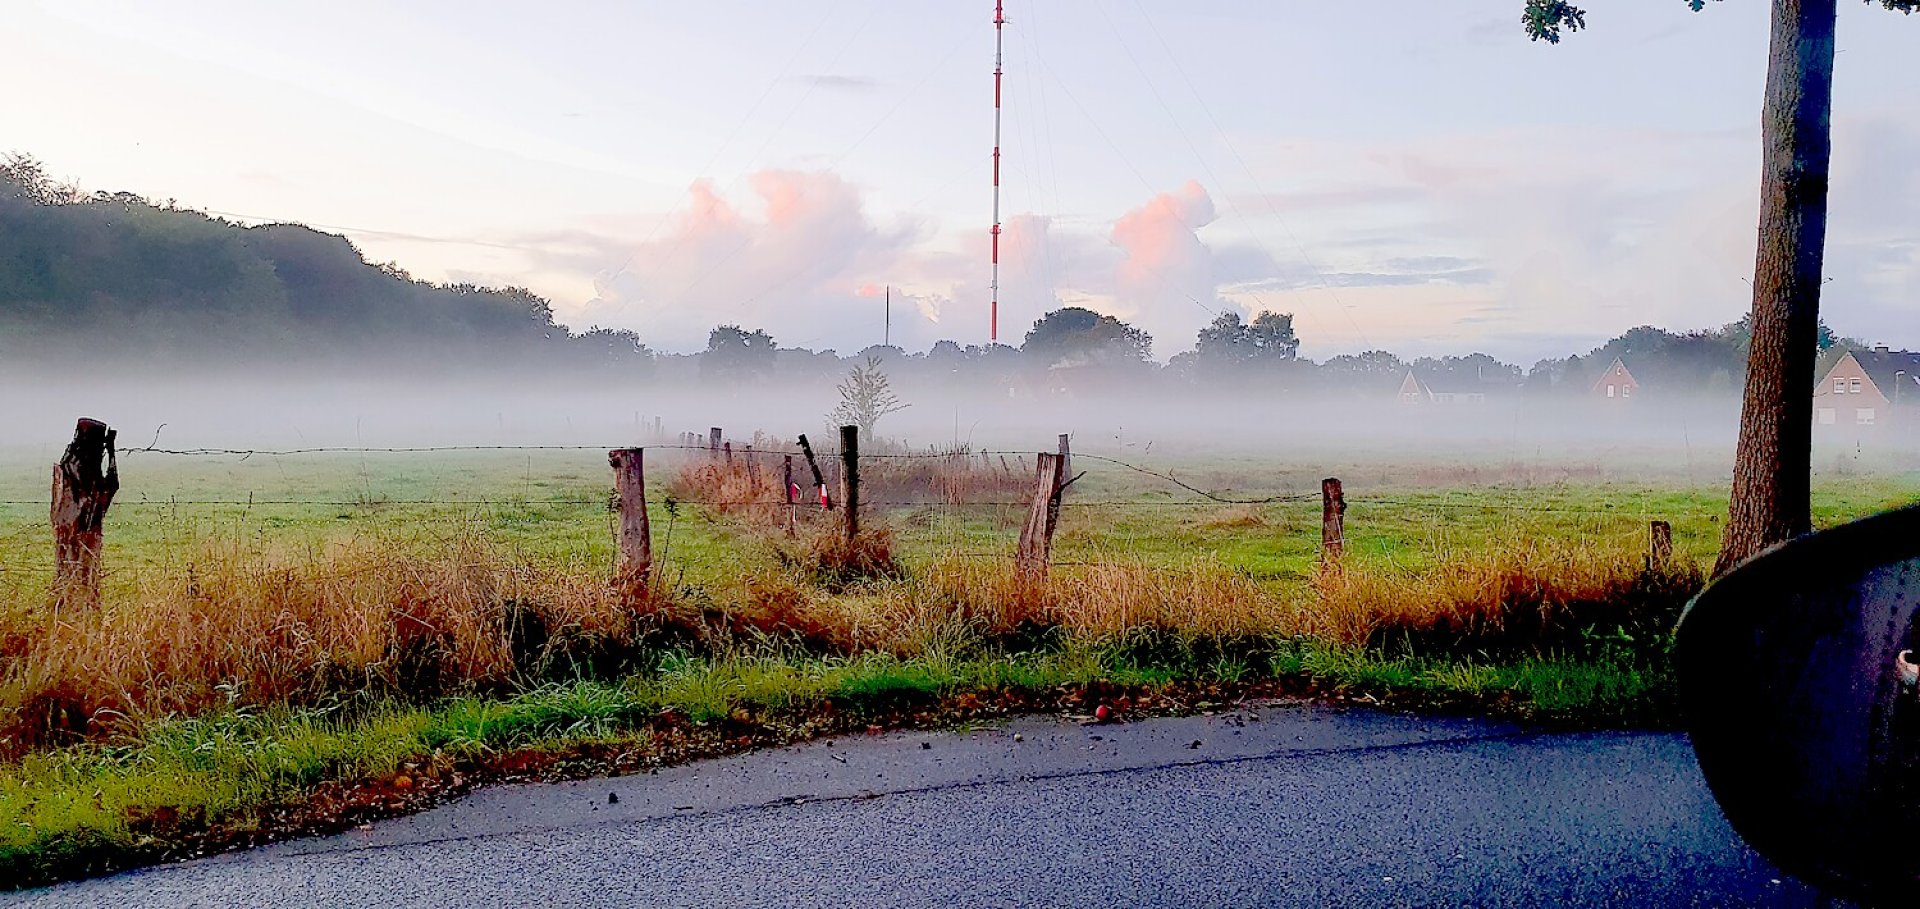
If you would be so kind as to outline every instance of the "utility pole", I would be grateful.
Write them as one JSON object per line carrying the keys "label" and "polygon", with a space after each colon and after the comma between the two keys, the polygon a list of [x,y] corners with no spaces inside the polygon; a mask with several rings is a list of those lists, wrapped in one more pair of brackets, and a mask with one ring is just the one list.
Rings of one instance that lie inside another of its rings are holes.
{"label": "utility pole", "polygon": [[890,347],[891,299],[891,289],[890,284],[886,286],[885,299],[885,318],[883,334],[883,345]]}

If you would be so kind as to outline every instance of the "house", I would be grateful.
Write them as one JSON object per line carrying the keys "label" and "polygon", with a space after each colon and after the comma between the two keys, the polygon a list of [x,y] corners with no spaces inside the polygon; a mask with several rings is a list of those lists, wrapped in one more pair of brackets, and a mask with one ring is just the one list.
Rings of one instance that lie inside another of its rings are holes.
{"label": "house", "polygon": [[1878,346],[1870,350],[1849,351],[1819,380],[1814,390],[1814,419],[1816,426],[1851,426],[1864,427],[1885,426],[1898,420],[1909,420],[1920,411],[1920,353],[1909,351],[1892,351],[1888,346]]}
{"label": "house", "polygon": [[1398,400],[1404,403],[1423,403],[1431,401],[1431,394],[1424,384],[1418,378],[1410,367],[1406,372],[1397,394]]}
{"label": "house", "polygon": [[1638,396],[1640,386],[1620,357],[1616,357],[1595,381],[1589,391],[1594,397],[1619,401],[1628,400]]}
{"label": "house", "polygon": [[1424,374],[1410,367],[1406,372],[1397,394],[1398,400],[1404,403],[1437,404],[1480,404],[1486,401],[1485,386],[1472,378],[1463,379],[1446,373],[1430,372]]}

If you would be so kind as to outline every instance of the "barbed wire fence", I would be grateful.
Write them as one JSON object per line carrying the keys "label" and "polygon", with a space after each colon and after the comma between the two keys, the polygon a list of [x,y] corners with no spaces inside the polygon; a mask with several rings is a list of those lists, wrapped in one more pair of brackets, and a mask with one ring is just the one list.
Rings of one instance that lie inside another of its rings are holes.
{"label": "barbed wire fence", "polygon": [[[1671,557],[1670,526],[1654,517],[1646,501],[1601,507],[1510,501],[1452,501],[1453,495],[1366,494],[1349,503],[1339,480],[1328,478],[1317,491],[1249,495],[1193,483],[1171,469],[1158,469],[1113,456],[1071,451],[1063,434],[1057,451],[955,447],[858,452],[857,434],[845,438],[853,447],[814,448],[761,436],[738,448],[718,428],[644,446],[552,445],[307,446],[291,448],[163,447],[158,440],[117,452],[124,458],[224,459],[239,463],[261,458],[468,453],[632,451],[669,455],[672,472],[663,489],[643,490],[639,501],[674,521],[680,508],[700,508],[715,516],[733,516],[791,536],[802,525],[817,532],[822,524],[855,526],[860,514],[877,515],[907,532],[921,558],[1011,560],[1027,569],[1153,564],[1150,558],[1120,559],[1113,554],[1165,550],[1164,542],[1150,546],[1124,515],[1146,512],[1161,526],[1170,510],[1303,506],[1302,514],[1285,516],[1282,527],[1311,523],[1310,503],[1320,502],[1319,564],[1336,567],[1356,543],[1373,552],[1388,552],[1401,538],[1387,533],[1350,535],[1345,518],[1351,503],[1367,514],[1376,507],[1414,513],[1549,514],[1618,521],[1628,517],[1648,528],[1650,561]],[[392,514],[411,509],[576,509],[603,514],[618,546],[621,499],[609,486],[600,494],[392,497],[373,493],[304,497],[256,492],[154,496],[138,492],[112,502],[111,508],[189,510],[223,516],[263,509],[352,509],[344,518]],[[1062,512],[1096,515],[1103,533],[1079,533],[1068,557],[1054,558],[1053,540]],[[95,568],[99,575],[177,579],[192,566],[122,564]],[[31,520],[0,533],[0,556],[21,552],[27,540],[47,534],[48,526]],[[0,575],[51,575],[55,569],[0,558]],[[48,499],[8,498],[0,506],[47,508]],[[854,515],[844,507],[850,487],[859,504]],[[1154,570],[1178,570],[1177,566],[1153,563]],[[1006,538],[1016,526],[1021,531],[1017,542]],[[1249,530],[1265,523],[1248,517]]]}

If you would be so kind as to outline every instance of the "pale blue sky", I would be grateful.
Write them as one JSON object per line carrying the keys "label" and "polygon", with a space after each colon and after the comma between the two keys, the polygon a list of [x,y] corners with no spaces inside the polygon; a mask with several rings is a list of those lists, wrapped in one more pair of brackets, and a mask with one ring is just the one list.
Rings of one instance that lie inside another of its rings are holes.
{"label": "pale blue sky", "polygon": [[[0,148],[28,152],[91,189],[127,189],[217,212],[340,228],[375,260],[394,260],[423,278],[523,284],[551,297],[564,322],[633,328],[657,348],[694,349],[718,321],[768,327],[782,343],[853,350],[880,339],[879,284],[896,285],[895,341],[985,341],[992,2],[824,0],[809,3],[9,3],[0,52]],[[1637,323],[1695,327],[1730,321],[1746,309],[1757,193],[1759,100],[1765,66],[1765,4],[1738,0],[1691,15],[1680,0],[1592,3],[1591,28],[1555,48],[1526,41],[1517,23],[1520,0],[1438,0],[1422,3],[1009,0],[1002,339],[1015,342],[1040,312],[1063,303],[1087,304],[1146,326],[1163,357],[1191,346],[1194,331],[1222,307],[1292,311],[1312,357],[1382,346],[1406,355],[1483,350],[1520,362],[1585,349]],[[1828,319],[1843,332],[1913,346],[1920,290],[1920,69],[1920,22],[1848,2],[1841,23]]]}

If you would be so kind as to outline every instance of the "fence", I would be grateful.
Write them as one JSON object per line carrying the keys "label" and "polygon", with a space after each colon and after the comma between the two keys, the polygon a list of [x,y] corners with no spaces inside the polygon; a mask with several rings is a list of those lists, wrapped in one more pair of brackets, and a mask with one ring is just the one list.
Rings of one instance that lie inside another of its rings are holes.
{"label": "fence", "polygon": [[[1041,581],[1058,562],[1055,543],[1063,509],[1150,509],[1320,503],[1317,571],[1339,570],[1352,546],[1349,491],[1338,478],[1323,478],[1319,490],[1246,497],[1208,489],[1166,471],[1103,455],[1072,451],[1069,435],[1059,434],[1051,450],[863,450],[855,427],[842,427],[832,448],[818,448],[803,434],[791,442],[761,436],[738,445],[718,427],[669,439],[656,420],[653,445],[635,447],[566,445],[369,447],[315,447],[286,449],[162,448],[156,440],[143,447],[119,451],[113,429],[83,418],[56,467],[51,502],[15,499],[0,505],[48,505],[55,548],[54,586],[66,597],[98,599],[107,515],[121,495],[118,458],[128,456],[247,459],[339,454],[607,451],[611,494],[521,500],[542,507],[607,509],[615,554],[609,580],[628,589],[650,582],[656,557],[649,507],[693,505],[754,516],[792,536],[802,525],[828,525],[848,543],[862,538],[864,516],[901,509],[940,512],[952,523],[957,512],[988,509],[1019,530],[999,548],[967,548],[974,536],[956,532],[941,554],[951,557],[1009,559],[1023,579]],[[483,496],[394,499],[369,494],[352,498],[277,497],[235,492],[225,497],[148,498],[119,507],[215,508],[489,506],[502,500]],[[1621,516],[1613,507],[1586,509],[1534,502],[1456,503],[1425,497],[1378,495],[1355,500],[1363,505],[1403,508],[1431,517],[1456,509]],[[1079,484],[1090,472],[1100,471],[1109,490],[1123,477],[1144,478],[1178,499],[1089,495]],[[1667,564],[1673,553],[1671,524],[1645,516],[1650,567]],[[648,492],[649,455],[680,472],[664,495]],[[0,549],[38,530],[24,526],[0,536]]]}

